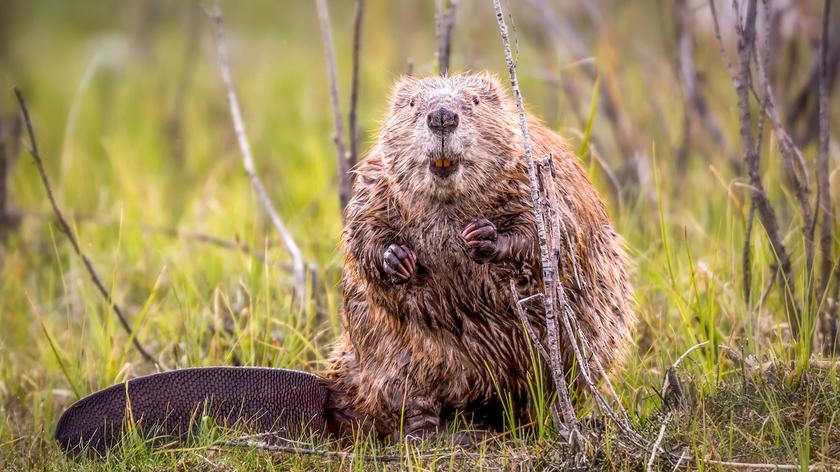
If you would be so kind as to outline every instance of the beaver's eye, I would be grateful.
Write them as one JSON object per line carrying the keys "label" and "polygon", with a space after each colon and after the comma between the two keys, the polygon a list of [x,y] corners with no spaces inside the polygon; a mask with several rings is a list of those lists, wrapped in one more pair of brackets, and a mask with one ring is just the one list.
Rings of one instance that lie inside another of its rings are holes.
{"label": "beaver's eye", "polygon": [[415,99],[413,98],[411,98],[409,102],[409,106],[412,107],[416,106],[415,105]]}
{"label": "beaver's eye", "polygon": [[474,96],[472,100],[473,104],[477,106],[478,104],[479,106],[480,101],[478,97],[479,96]]}

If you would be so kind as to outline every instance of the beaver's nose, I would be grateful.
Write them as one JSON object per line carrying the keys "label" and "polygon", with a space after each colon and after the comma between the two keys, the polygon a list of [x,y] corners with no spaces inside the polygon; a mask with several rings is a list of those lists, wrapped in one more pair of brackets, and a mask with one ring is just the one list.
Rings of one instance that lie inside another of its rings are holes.
{"label": "beaver's nose", "polygon": [[445,108],[441,107],[436,111],[431,112],[427,116],[427,126],[435,133],[441,135],[446,135],[452,133],[457,127],[459,123],[459,118],[457,114]]}

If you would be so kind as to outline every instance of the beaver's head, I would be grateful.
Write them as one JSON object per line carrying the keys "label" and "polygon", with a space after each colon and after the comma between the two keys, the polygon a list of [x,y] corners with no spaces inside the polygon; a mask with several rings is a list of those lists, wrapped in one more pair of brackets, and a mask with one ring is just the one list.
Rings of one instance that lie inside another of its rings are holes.
{"label": "beaver's head", "polygon": [[487,74],[466,74],[447,77],[405,77],[396,84],[392,93],[390,113],[381,130],[378,145],[392,183],[398,188],[398,193],[416,202],[423,200],[445,204],[458,202],[475,195],[484,194],[494,181],[504,177],[514,162],[512,155],[518,140],[515,107],[496,78]]}

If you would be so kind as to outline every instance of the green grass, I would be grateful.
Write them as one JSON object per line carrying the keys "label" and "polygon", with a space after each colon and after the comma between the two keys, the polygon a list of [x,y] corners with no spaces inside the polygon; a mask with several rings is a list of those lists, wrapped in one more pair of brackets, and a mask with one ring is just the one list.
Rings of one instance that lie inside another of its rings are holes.
{"label": "green grass", "polygon": [[[82,6],[48,1],[10,3],[3,36],[0,106],[13,111],[12,83],[26,94],[43,156],[61,206],[70,216],[79,241],[130,320],[137,338],[169,366],[254,365],[316,370],[323,367],[333,339],[339,334],[340,219],[325,68],[314,8],[309,1],[224,3],[233,74],[261,178],[308,260],[319,268],[316,302],[292,306],[289,262],[243,171],[215,61],[209,22],[185,3],[147,2],[128,7],[103,1]],[[664,446],[690,458],[806,464],[811,461],[838,465],[840,391],[837,370],[804,369],[812,347],[792,341],[778,289],[760,304],[774,258],[758,221],[753,229],[751,300],[743,302],[741,259],[748,202],[744,179],[729,169],[726,154],[701,138],[693,140],[686,172],[680,174],[672,157],[681,137],[682,97],[667,47],[671,24],[638,30],[638,24],[658,15],[656,5],[609,2],[609,31],[588,38],[599,72],[598,88],[561,60],[545,59],[528,32],[540,26],[524,6],[516,10],[520,78],[530,110],[543,117],[558,110],[553,126],[586,154],[584,165],[608,202],[614,223],[628,243],[640,319],[627,365],[613,382],[636,427],[652,440],[662,416],[658,394],[666,368],[689,347],[704,341],[732,346],[760,361],[775,360],[771,372],[748,372],[710,349],[697,351],[678,368],[689,394],[667,429]],[[116,454],[103,461],[66,461],[50,436],[60,413],[78,397],[149,371],[51,218],[49,206],[30,158],[22,152],[10,176],[12,201],[25,214],[21,227],[4,241],[0,265],[0,469],[259,469],[370,468],[372,463],[241,449],[213,451],[213,440],[232,434],[209,425],[185,448],[157,448],[131,435]],[[370,144],[385,110],[388,88],[411,56],[420,74],[434,71],[433,5],[370,1],[365,27],[360,113],[363,143]],[[580,459],[557,444],[545,397],[538,400],[544,421],[531,430],[514,429],[501,440],[485,443],[465,458],[445,452],[428,458],[431,449],[454,450],[446,436],[437,444],[380,444],[363,437],[343,449],[359,454],[398,454],[402,460],[380,468],[445,469],[567,466]],[[643,182],[618,200],[587,145],[600,142],[599,154],[615,169],[622,168],[608,120],[596,110],[604,89],[613,89],[646,165]],[[500,42],[489,6],[463,1],[454,41],[453,68],[505,72]],[[704,73],[710,104],[732,143],[738,143],[734,92],[711,36],[702,38],[696,61]],[[800,293],[804,284],[802,239],[793,196],[782,186],[777,150],[766,135],[763,175],[772,199],[782,210],[783,237],[794,255]],[[617,433],[607,424],[602,445],[586,454],[594,467],[636,470],[648,459],[629,455],[617,446]],[[344,98],[348,91],[351,4],[331,1]],[[544,84],[539,69],[545,66],[568,75],[582,90],[577,108]],[[249,245],[263,257],[161,232],[160,227],[207,234]],[[201,32],[193,50],[187,43],[193,14]],[[339,445],[316,443],[321,449],[340,450]],[[585,403],[580,413],[597,411]],[[816,149],[806,148],[809,163]]]}

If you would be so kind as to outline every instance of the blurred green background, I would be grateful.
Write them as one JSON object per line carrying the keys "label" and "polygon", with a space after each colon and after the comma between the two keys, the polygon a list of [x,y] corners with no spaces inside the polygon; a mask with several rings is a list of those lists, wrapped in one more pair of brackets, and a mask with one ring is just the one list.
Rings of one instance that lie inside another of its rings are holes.
{"label": "blurred green background", "polygon": [[[317,273],[313,298],[303,307],[292,304],[289,261],[244,172],[216,62],[213,26],[197,2],[171,0],[117,1],[3,0],[0,15],[0,111],[5,118],[17,113],[11,86],[18,86],[27,99],[41,151],[58,200],[74,226],[79,241],[130,320],[137,338],[169,366],[240,364],[316,369],[324,367],[331,341],[339,333],[340,219],[335,149],[325,61],[314,1],[222,1],[232,72],[259,173],[283,219]],[[627,239],[641,318],[628,366],[614,383],[634,418],[642,424],[659,410],[657,393],[665,368],[688,347],[705,340],[733,345],[763,359],[807,359],[816,348],[791,341],[778,289],[762,294],[772,277],[773,256],[760,229],[752,233],[751,298],[744,302],[741,260],[748,205],[734,91],[713,36],[706,1],[507,1],[522,88],[529,110],[570,141],[607,201],[619,232]],[[22,150],[9,170],[8,210],[21,218],[19,226],[4,231],[0,266],[0,467],[45,467],[59,456],[49,436],[60,411],[79,396],[152,370],[137,354],[55,224],[32,160]],[[419,75],[436,73],[435,1],[368,0],[363,25],[359,115],[362,150],[375,140],[391,84],[409,69]],[[812,67],[821,1],[772,2],[785,12],[774,43],[772,80],[779,103],[789,112]],[[460,0],[454,29],[452,71],[489,70],[508,80],[491,1]],[[719,454],[761,450],[787,461],[817,456],[822,441],[838,433],[836,424],[815,428],[804,420],[774,423],[775,434],[744,433]],[[800,218],[793,195],[785,186],[774,135],[765,132],[762,173],[794,260],[798,283],[804,285]],[[687,108],[679,61],[679,10],[692,18],[693,56],[699,87],[723,135],[716,139]],[[350,82],[353,1],[330,1],[343,112],[347,112]],[[706,445],[723,440],[737,419],[709,415],[673,433],[703,454]],[[684,367],[697,382],[700,402],[733,372],[709,349]],[[811,169],[816,159],[816,140],[808,136],[816,100],[809,91],[807,117],[788,123]],[[720,5],[726,46],[734,53],[732,8]],[[178,465],[180,458],[139,455],[137,467]],[[835,141],[831,142],[831,197],[836,206],[838,155]],[[839,131],[836,93],[831,97],[832,137]],[[205,241],[211,236],[239,249]],[[247,457],[239,464],[266,465]],[[802,444],[780,438],[802,436]],[[556,16],[538,10],[543,2]]]}

